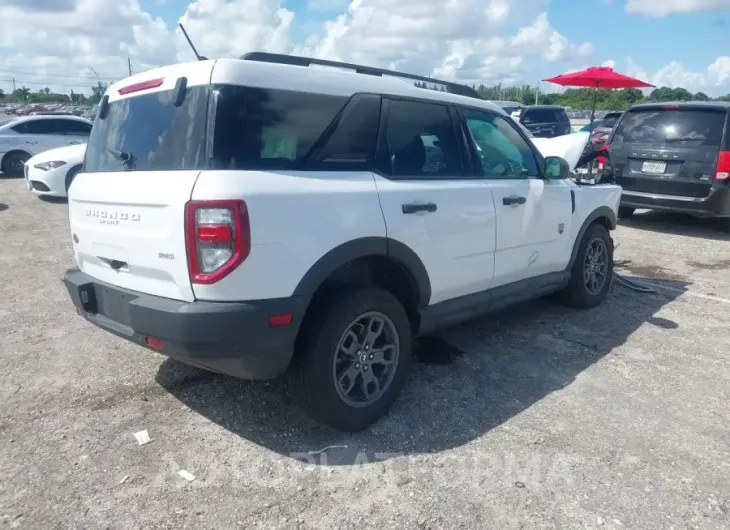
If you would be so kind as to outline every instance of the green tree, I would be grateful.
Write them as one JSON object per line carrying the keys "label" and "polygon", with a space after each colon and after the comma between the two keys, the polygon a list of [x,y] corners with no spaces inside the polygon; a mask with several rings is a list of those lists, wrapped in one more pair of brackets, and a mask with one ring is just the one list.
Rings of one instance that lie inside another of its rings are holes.
{"label": "green tree", "polygon": [[5,98],[5,94],[3,90],[1,88],[0,91],[0,100],[4,99]]}
{"label": "green tree", "polygon": [[13,92],[13,96],[17,99],[24,102],[28,101],[28,99],[31,93],[30,89],[26,87],[22,87],[17,89]]}
{"label": "green tree", "polygon": [[692,99],[696,101],[708,101],[711,99],[703,92],[698,92],[696,93],[695,93]]}
{"label": "green tree", "polygon": [[93,103],[98,103],[101,99],[108,88],[109,85],[98,80],[97,85],[91,87],[92,95],[89,101]]}

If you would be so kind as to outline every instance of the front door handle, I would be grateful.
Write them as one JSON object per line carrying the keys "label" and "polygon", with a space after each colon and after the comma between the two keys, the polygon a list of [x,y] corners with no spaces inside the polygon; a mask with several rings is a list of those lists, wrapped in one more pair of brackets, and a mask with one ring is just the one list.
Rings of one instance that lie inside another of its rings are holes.
{"label": "front door handle", "polygon": [[410,203],[402,205],[402,210],[403,214],[414,214],[422,211],[427,212],[433,212],[437,211],[437,204],[433,203]]}
{"label": "front door handle", "polygon": [[521,205],[526,203],[526,199],[525,197],[517,196],[510,196],[508,197],[504,197],[503,200],[503,205]]}

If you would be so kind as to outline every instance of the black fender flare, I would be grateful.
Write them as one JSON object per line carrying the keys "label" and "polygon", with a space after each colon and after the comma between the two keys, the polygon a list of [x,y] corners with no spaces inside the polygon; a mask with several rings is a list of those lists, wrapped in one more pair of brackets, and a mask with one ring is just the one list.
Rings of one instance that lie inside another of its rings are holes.
{"label": "black fender flare", "polygon": [[571,269],[577,257],[578,249],[583,238],[590,225],[594,223],[597,219],[606,218],[609,223],[609,230],[614,230],[617,225],[617,217],[615,212],[607,206],[600,206],[587,216],[580,229],[574,242],[573,248],[567,270]]}
{"label": "black fender flare", "polygon": [[311,297],[330,275],[339,268],[357,259],[372,256],[381,256],[391,258],[409,274],[413,281],[417,290],[418,308],[426,307],[430,301],[431,293],[431,285],[427,271],[423,263],[416,253],[406,245],[398,241],[385,237],[365,237],[346,242],[332,249],[321,257],[307,272],[300,281],[294,291],[293,295]]}

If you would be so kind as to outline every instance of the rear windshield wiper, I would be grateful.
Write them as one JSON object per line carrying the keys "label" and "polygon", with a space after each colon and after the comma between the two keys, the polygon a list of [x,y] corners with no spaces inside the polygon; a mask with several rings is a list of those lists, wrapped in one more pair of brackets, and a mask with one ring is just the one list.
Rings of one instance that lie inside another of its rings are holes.
{"label": "rear windshield wiper", "polygon": [[136,169],[136,158],[133,153],[129,152],[119,151],[108,149],[108,152],[121,160],[124,167],[128,169]]}

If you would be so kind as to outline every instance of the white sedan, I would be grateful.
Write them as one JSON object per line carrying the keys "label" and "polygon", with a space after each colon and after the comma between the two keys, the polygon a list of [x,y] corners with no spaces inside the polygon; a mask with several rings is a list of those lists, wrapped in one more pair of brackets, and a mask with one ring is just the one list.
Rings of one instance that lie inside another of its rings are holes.
{"label": "white sedan", "polygon": [[27,188],[37,194],[56,197],[67,197],[68,190],[74,178],[81,170],[86,149],[86,143],[78,145],[73,145],[50,150],[44,152],[29,159],[25,164],[24,174]]}
{"label": "white sedan", "polygon": [[61,115],[38,115],[12,119],[0,122],[0,169],[4,174],[21,176],[25,162],[32,157],[47,150],[69,145],[87,143],[92,127],[92,122],[81,117]]}

